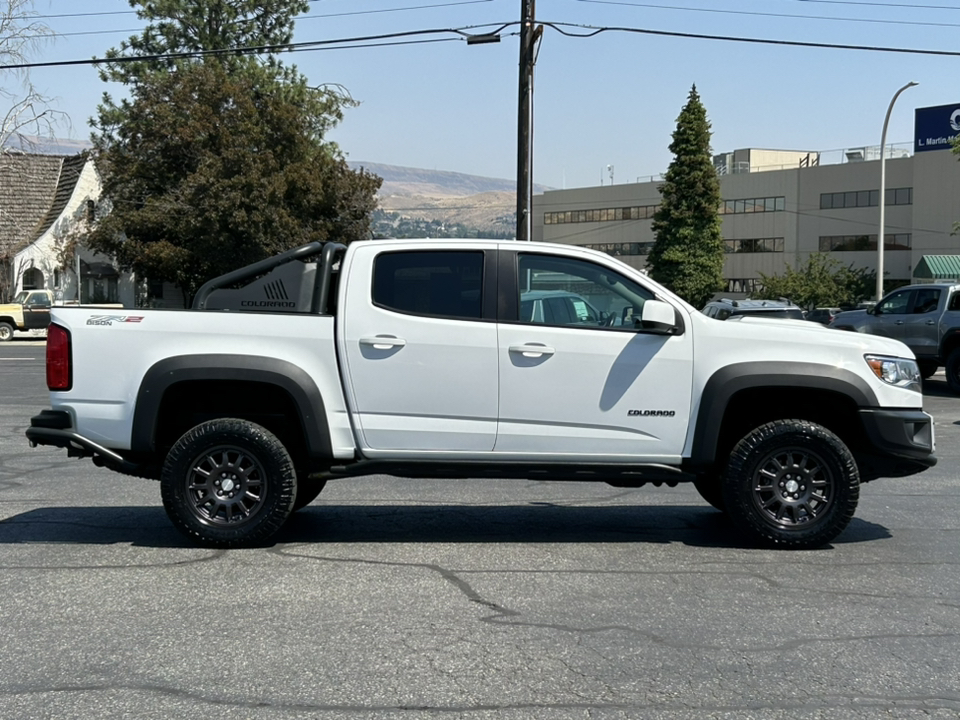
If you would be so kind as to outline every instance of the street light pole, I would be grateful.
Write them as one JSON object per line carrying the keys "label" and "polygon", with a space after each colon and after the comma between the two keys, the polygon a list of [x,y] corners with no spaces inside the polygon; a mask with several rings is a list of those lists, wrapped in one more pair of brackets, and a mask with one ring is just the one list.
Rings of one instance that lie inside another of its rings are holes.
{"label": "street light pole", "polygon": [[883,293],[884,257],[885,231],[885,191],[886,187],[885,168],[886,153],[885,155],[886,139],[889,120],[895,103],[901,93],[910,88],[919,84],[911,81],[899,89],[892,98],[888,107],[883,125],[880,150],[881,156],[880,162],[881,174],[879,196],[879,227],[877,243],[877,263],[876,298],[879,303]]}

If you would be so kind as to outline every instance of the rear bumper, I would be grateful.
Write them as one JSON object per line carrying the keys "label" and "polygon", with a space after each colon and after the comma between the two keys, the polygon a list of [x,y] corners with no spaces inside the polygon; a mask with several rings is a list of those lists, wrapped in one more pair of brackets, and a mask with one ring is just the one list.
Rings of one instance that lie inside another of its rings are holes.
{"label": "rear bumper", "polygon": [[934,428],[933,417],[920,410],[904,410],[866,409],[860,411],[861,421],[869,444],[856,453],[862,481],[882,477],[902,477],[915,474],[936,465]]}
{"label": "rear bumper", "polygon": [[100,445],[80,435],[73,429],[71,416],[66,411],[44,410],[40,414],[31,418],[31,424],[25,433],[31,447],[46,445],[66,449],[69,457],[91,457],[94,464],[126,474],[145,476],[145,468],[126,459],[116,452]]}

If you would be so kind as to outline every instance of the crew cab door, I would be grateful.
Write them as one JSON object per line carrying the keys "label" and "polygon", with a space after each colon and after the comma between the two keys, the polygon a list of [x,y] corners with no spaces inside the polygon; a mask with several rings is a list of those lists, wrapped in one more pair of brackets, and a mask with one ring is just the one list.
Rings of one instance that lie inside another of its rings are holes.
{"label": "crew cab door", "polygon": [[498,376],[495,280],[495,249],[458,249],[456,245],[442,243],[424,250],[422,243],[370,243],[356,249],[344,279],[341,358],[345,365],[345,388],[361,446],[370,457],[378,457],[378,451],[451,452],[491,452],[495,442],[498,406]]}
{"label": "crew cab door", "polygon": [[902,330],[902,335],[898,335],[897,339],[903,340],[918,357],[934,357],[938,354],[939,336],[938,322],[943,312],[941,300],[946,293],[940,288],[931,287],[927,288],[918,288],[913,291],[912,301],[909,313],[902,318],[903,326],[896,326]]}
{"label": "crew cab door", "polygon": [[[500,370],[500,406],[496,453],[518,459],[546,456],[586,461],[617,459],[676,463],[682,453],[690,410],[692,378],[692,340],[687,332],[668,336],[645,331],[634,320],[654,293],[634,277],[586,256],[508,250],[501,246],[499,276],[500,283],[499,346]],[[532,300],[552,299],[556,306],[550,315],[524,311]],[[568,306],[565,312],[559,308],[560,299]]]}

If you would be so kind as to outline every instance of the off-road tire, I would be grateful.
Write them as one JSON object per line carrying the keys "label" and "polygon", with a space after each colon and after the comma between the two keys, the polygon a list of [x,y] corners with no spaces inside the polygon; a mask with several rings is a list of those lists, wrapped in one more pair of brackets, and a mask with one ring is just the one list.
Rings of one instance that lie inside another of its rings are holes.
{"label": "off-road tire", "polygon": [[176,442],[167,455],[161,474],[161,495],[166,513],[177,529],[199,544],[210,547],[229,548],[261,544],[272,536],[284,523],[292,512],[297,492],[297,479],[292,460],[282,443],[266,429],[252,422],[231,418],[221,418],[202,423],[189,430]]}
{"label": "off-road tire", "polygon": [[4,322],[0,322],[0,342],[6,342],[12,340],[14,333],[14,327],[8,323]]}
{"label": "off-road tire", "polygon": [[950,352],[945,365],[945,372],[946,380],[951,391],[956,394],[960,394],[960,348],[956,348]]}
{"label": "off-road tire", "polygon": [[803,549],[821,547],[837,537],[847,526],[855,513],[859,496],[859,474],[855,460],[846,445],[834,434],[820,425],[804,420],[793,419],[775,421],[756,428],[739,441],[731,453],[723,479],[723,494],[728,514],[737,527],[758,543],[769,547]]}
{"label": "off-road tire", "polygon": [[298,475],[297,490],[297,494],[292,511],[295,512],[307,506],[315,500],[324,488],[326,484],[326,480],[320,480],[312,478],[307,475]]}
{"label": "off-road tire", "polygon": [[714,473],[696,474],[693,484],[703,500],[721,512],[726,512],[726,505],[724,501],[723,490],[721,479]]}

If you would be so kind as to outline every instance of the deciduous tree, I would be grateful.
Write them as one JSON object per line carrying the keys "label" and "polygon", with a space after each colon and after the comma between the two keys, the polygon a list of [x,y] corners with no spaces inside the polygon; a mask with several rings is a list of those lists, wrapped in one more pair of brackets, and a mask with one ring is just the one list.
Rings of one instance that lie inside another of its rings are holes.
{"label": "deciduous tree", "polygon": [[723,269],[724,247],[719,216],[720,194],[718,177],[713,165],[710,147],[710,124],[694,85],[689,94],[687,103],[679,115],[670,148],[674,158],[667,171],[664,184],[660,186],[661,202],[655,214],[652,227],[655,235],[655,243],[647,259],[651,276],[697,307],[702,307],[715,293],[723,288]]}
{"label": "deciduous tree", "polygon": [[760,273],[763,289],[753,296],[759,299],[771,299],[786,298],[803,308],[852,306],[872,296],[875,291],[876,272],[842,265],[838,260],[821,253],[811,254],[805,266],[795,269],[788,266],[782,275],[768,276]]}

